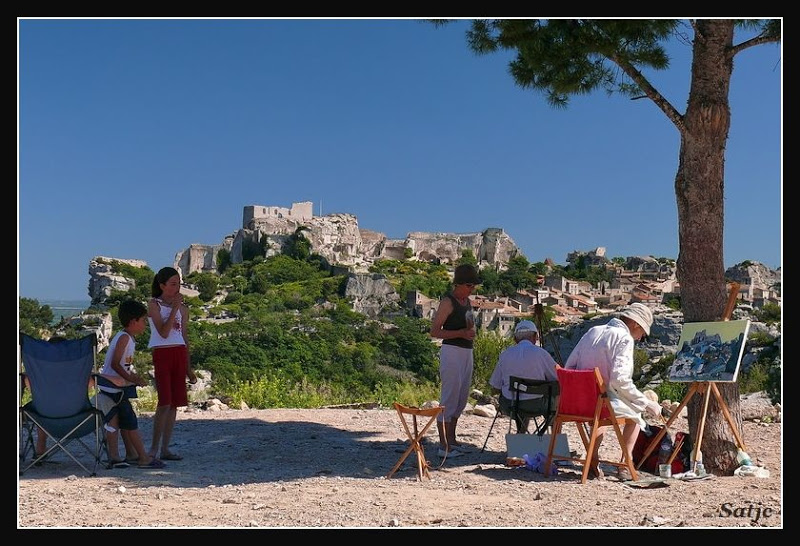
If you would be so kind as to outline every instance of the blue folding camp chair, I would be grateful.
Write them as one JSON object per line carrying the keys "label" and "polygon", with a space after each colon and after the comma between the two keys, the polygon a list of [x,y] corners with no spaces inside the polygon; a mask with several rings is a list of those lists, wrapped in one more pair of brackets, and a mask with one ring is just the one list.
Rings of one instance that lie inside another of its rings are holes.
{"label": "blue folding camp chair", "polygon": [[[98,463],[105,448],[105,439],[102,413],[92,405],[89,396],[97,354],[97,339],[94,333],[80,339],[64,340],[57,342],[45,341],[20,333],[19,338],[20,361],[22,366],[20,373],[20,458],[19,475],[34,466],[40,464],[61,450],[91,476],[95,476]],[[37,428],[47,435],[49,448],[38,456],[35,451]],[[84,452],[77,449],[73,452],[68,448],[80,446],[93,458],[93,463],[87,466],[76,455],[86,459]],[[30,388],[31,400],[22,405],[26,386]],[[92,435],[93,445],[83,438]]]}

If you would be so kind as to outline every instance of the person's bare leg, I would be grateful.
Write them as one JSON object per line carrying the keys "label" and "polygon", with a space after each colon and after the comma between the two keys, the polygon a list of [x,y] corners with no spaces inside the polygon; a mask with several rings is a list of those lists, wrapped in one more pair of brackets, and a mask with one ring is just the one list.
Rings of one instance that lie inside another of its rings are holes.
{"label": "person's bare leg", "polygon": [[35,456],[39,456],[43,454],[47,449],[47,435],[44,430],[37,426],[37,438],[35,452]]}
{"label": "person's bare leg", "polygon": [[[144,466],[150,464],[153,459],[150,455],[148,455],[138,429],[134,430],[122,430],[120,431],[127,449],[128,444],[132,447],[130,452],[134,452],[138,454],[137,461],[140,466]],[[132,456],[128,458],[132,461]]]}
{"label": "person's bare leg", "polygon": [[157,406],[153,419],[153,426],[151,446],[148,454],[153,457],[157,456],[159,449],[162,444],[162,440],[163,434],[170,409],[170,406]]}
{"label": "person's bare leg", "polygon": [[115,415],[108,423],[108,425],[115,430],[112,432],[106,429],[106,434],[107,450],[109,458],[112,462],[116,462],[120,461],[118,442],[119,436],[119,423],[118,416]]}
{"label": "person's bare leg", "polygon": [[176,421],[177,407],[171,405],[168,409],[167,415],[164,422],[162,433],[161,456],[164,457],[172,455],[172,453],[169,448],[174,427]]}
{"label": "person's bare leg", "polygon": [[452,447],[460,447],[460,445],[456,439],[456,432],[458,419],[457,417],[450,420],[446,429],[446,436],[447,444]]}
{"label": "person's bare leg", "polygon": [[451,423],[448,421],[437,421],[437,426],[439,434],[440,448],[445,450],[449,450],[448,437],[449,439],[450,433]]}
{"label": "person's bare leg", "polygon": [[601,479],[605,476],[599,466],[599,450],[603,440],[606,427],[600,427],[598,430],[598,434],[596,438],[591,460],[592,461],[590,467],[588,476],[591,478],[597,478]]}
{"label": "person's bare leg", "polygon": [[623,443],[628,455],[631,455],[637,439],[639,435],[640,428],[638,424],[632,421],[626,421],[623,430]]}
{"label": "person's bare leg", "polygon": [[144,452],[137,450],[131,442],[130,434],[125,434],[131,431],[122,430],[120,431],[125,449],[125,459],[129,462],[135,459],[138,460]]}

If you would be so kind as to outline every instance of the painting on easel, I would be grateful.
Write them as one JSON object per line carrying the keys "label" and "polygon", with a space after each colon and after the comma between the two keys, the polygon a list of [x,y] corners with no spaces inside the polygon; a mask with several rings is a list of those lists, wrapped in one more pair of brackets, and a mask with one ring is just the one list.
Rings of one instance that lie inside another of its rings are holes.
{"label": "painting on easel", "polygon": [[736,321],[704,322],[688,323],[684,324],[678,346],[679,350],[669,372],[669,381],[680,382],[712,381],[717,382],[735,382],[738,374],[750,324],[750,320],[738,320]]}

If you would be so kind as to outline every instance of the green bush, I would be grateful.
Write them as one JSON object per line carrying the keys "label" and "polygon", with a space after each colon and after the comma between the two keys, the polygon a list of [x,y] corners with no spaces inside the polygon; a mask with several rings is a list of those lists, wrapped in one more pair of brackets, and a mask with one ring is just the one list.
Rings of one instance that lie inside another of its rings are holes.
{"label": "green bush", "polygon": [[746,394],[756,392],[766,391],[767,387],[769,371],[766,365],[761,362],[757,362],[750,366],[748,370],[740,372],[737,379],[739,387],[740,394]]}
{"label": "green bush", "polygon": [[643,373],[643,368],[649,363],[649,359],[648,354],[644,349],[634,348],[634,358],[633,377],[641,377]]}
{"label": "green bush", "polygon": [[478,389],[485,393],[490,393],[489,379],[497,363],[500,353],[506,348],[510,346],[514,343],[513,339],[509,336],[504,336],[494,331],[480,331],[474,340],[473,357],[474,362],[473,385]]}
{"label": "green bush", "polygon": [[781,403],[782,399],[781,393],[782,389],[782,376],[780,363],[775,364],[769,368],[766,391],[772,403],[775,404]]}
{"label": "green bush", "polygon": [[689,384],[684,382],[676,382],[664,381],[657,386],[654,390],[659,397],[659,401],[670,400],[674,402],[678,402],[682,401],[688,391]]}
{"label": "green bush", "polygon": [[254,380],[230,382],[216,390],[216,395],[228,398],[236,407],[242,402],[255,409],[282,408],[316,408],[333,405],[359,403],[376,403],[382,407],[389,407],[396,401],[406,405],[419,406],[430,400],[438,400],[439,393],[437,384],[425,382],[420,384],[385,382],[379,382],[371,389],[356,393],[350,386],[334,384],[328,382],[314,383],[305,379],[295,382],[284,373],[276,370]]}
{"label": "green bush", "polygon": [[752,333],[748,336],[747,343],[748,347],[765,347],[771,345],[775,342],[775,337],[766,332],[756,332]]}
{"label": "green bush", "polygon": [[199,297],[203,302],[207,302],[214,298],[219,287],[219,277],[215,274],[208,272],[203,272],[192,275],[197,275],[190,281],[196,286],[199,293]]}
{"label": "green bush", "polygon": [[226,304],[234,303],[240,300],[241,300],[242,296],[243,296],[241,292],[235,290],[230,292],[226,295],[224,302]]}
{"label": "green bush", "polygon": [[757,320],[765,323],[769,325],[781,323],[781,306],[773,303],[767,303],[760,309],[756,309],[753,313]]}

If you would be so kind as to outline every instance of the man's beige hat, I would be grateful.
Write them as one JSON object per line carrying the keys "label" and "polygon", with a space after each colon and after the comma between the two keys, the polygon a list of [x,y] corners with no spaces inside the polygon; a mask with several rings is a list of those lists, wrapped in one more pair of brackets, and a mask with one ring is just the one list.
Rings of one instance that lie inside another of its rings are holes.
{"label": "man's beige hat", "polygon": [[622,311],[620,316],[629,318],[639,324],[644,330],[646,335],[649,335],[653,319],[653,315],[651,309],[642,303],[634,303]]}

